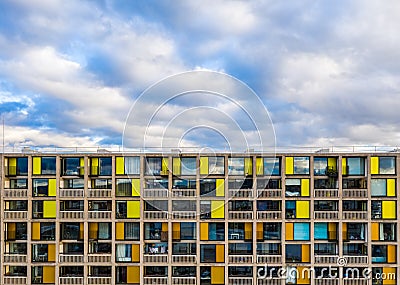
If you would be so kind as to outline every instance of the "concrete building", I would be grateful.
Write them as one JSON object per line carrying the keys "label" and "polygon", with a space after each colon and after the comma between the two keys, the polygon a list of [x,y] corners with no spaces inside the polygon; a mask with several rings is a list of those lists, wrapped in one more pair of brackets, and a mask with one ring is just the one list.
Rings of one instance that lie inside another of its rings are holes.
{"label": "concrete building", "polygon": [[[382,284],[397,284],[399,253],[399,204],[398,199],[400,154],[396,153],[283,153],[261,156],[256,153],[217,154],[179,153],[137,153],[127,154],[107,153],[5,153],[1,157],[1,283],[6,284],[238,284],[246,285],[283,284],[351,285]],[[280,267],[289,272],[300,272],[299,276],[281,277]],[[373,271],[367,276],[362,276],[367,268]],[[328,275],[332,270],[337,273],[337,278]],[[310,270],[311,275],[301,273]]]}

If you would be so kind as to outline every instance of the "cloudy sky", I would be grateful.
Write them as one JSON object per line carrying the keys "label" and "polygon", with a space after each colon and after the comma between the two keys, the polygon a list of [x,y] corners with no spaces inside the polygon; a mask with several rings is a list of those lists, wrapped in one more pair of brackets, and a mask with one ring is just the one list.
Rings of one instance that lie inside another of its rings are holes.
{"label": "cloudy sky", "polygon": [[[76,146],[121,145],[127,118],[136,99],[150,86],[166,77],[179,73],[196,70],[203,70],[223,72],[247,84],[259,97],[270,114],[278,146],[304,145],[312,146],[351,145],[400,145],[400,16],[400,2],[395,0],[267,1],[220,1],[216,0],[188,1],[161,1],[1,0],[0,5],[0,110],[5,122],[5,143],[10,146],[39,145]],[[169,130],[169,135],[181,137],[182,133],[205,124],[200,118],[209,114],[205,109],[202,116],[197,110],[183,116],[181,122]],[[217,137],[218,130],[204,128],[203,132],[190,131],[184,139],[184,145],[213,146],[210,137]],[[146,98],[144,108],[133,107],[136,118],[152,114],[159,106],[158,95],[154,92]],[[165,125],[170,124],[174,114],[171,110],[181,113],[192,106],[193,98],[170,105],[165,112],[171,116],[159,120]],[[230,107],[203,94],[197,94],[199,105],[224,111],[227,119]],[[144,130],[138,127],[130,131],[133,146],[140,145]],[[232,115],[232,120],[238,126],[243,117]],[[224,122],[211,114],[208,121]],[[249,97],[247,104],[256,105],[257,101]]]}

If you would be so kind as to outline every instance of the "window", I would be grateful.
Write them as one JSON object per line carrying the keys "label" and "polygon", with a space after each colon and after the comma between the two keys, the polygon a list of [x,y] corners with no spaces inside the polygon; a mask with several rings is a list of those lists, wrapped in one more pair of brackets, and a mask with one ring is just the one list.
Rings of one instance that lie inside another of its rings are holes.
{"label": "window", "polygon": [[252,243],[246,242],[245,243],[241,242],[242,243],[229,243],[228,248],[228,254],[231,255],[251,255],[253,254],[253,250]]}
{"label": "window", "polygon": [[91,181],[91,185],[92,189],[112,189],[112,179],[92,179]]}
{"label": "window", "polygon": [[6,172],[6,176],[24,176],[28,175],[28,158],[26,157],[17,157],[15,158],[6,158],[6,163],[8,163],[5,168]]}
{"label": "window", "polygon": [[310,245],[306,244],[286,244],[286,263],[299,263],[297,262],[309,263],[310,261]]}
{"label": "window", "polygon": [[363,157],[344,157],[342,160],[342,167],[343,167],[342,171],[343,175],[347,175],[364,176],[365,174],[365,158]]}
{"label": "window", "polygon": [[[177,179],[173,179],[173,184],[172,188],[175,189],[196,189],[196,180]],[[168,186],[168,181],[166,185]]]}
{"label": "window", "polygon": [[140,196],[140,179],[138,178],[136,179],[116,179],[116,196],[119,197],[129,197],[133,196],[137,197]]}
{"label": "window", "polygon": [[83,223],[77,222],[73,223],[61,223],[60,226],[60,232],[61,240],[81,240],[83,239],[84,231],[84,227]]}
{"label": "window", "polygon": [[33,179],[33,195],[34,197],[43,196],[56,196],[57,188],[56,183],[56,179]]}
{"label": "window", "polygon": [[84,266],[61,266],[60,269],[60,276],[63,277],[83,277],[84,275]]}
{"label": "window", "polygon": [[197,167],[196,166],[196,158],[194,157],[185,157],[179,158],[175,157],[177,158],[173,158],[173,174],[176,175],[188,175],[195,176],[196,174]]}
{"label": "window", "polygon": [[394,179],[371,179],[371,196],[378,197],[395,197],[396,195],[396,180]]}
{"label": "window", "polygon": [[295,200],[291,201],[286,201],[285,204],[286,218],[290,219],[299,218],[307,219],[310,218],[310,208],[309,201],[304,201],[300,200],[294,201]]}
{"label": "window", "polygon": [[140,218],[140,201],[116,201],[116,218],[119,219],[124,219],[129,218],[127,219],[134,218]]}
{"label": "window", "polygon": [[35,175],[55,175],[56,173],[56,157],[34,157],[32,158],[33,162],[33,167],[32,174]]}
{"label": "window", "polygon": [[116,240],[139,240],[140,238],[140,224],[136,222],[117,222],[116,225]]}
{"label": "window", "polygon": [[202,223],[204,222],[200,223],[200,240],[221,241],[225,240],[225,223]]}
{"label": "window", "polygon": [[338,247],[336,243],[318,243],[314,244],[314,254],[317,255],[337,255],[338,253]]}
{"label": "window", "polygon": [[335,189],[339,188],[338,179],[336,178],[331,177],[327,179],[315,179],[314,182],[314,189]]}
{"label": "window", "polygon": [[92,240],[110,240],[111,238],[112,231],[111,227],[111,223],[106,222],[102,222],[96,223],[90,222],[89,225],[89,239]]}
{"label": "window", "polygon": [[9,201],[4,201],[4,210],[7,211],[27,211],[28,207],[27,201],[25,200],[13,200]]}
{"label": "window", "polygon": [[338,201],[316,200],[318,201],[314,201],[314,211],[337,211],[338,209]]}
{"label": "window", "polygon": [[84,209],[84,201],[82,200],[68,200],[66,201],[60,201],[60,211],[83,211]]}
{"label": "window", "polygon": [[311,195],[310,194],[309,179],[286,179],[285,183],[286,189],[285,194],[287,197],[294,196],[303,196],[307,197]]}
{"label": "window", "polygon": [[172,211],[196,211],[196,201],[194,200],[173,200],[172,203]]}
{"label": "window", "polygon": [[396,219],[396,201],[371,201],[371,218],[374,219]]}
{"label": "window", "polygon": [[314,175],[324,176],[337,177],[338,174],[337,169],[337,158],[333,157],[314,157]]}
{"label": "window", "polygon": [[54,222],[35,222],[31,224],[32,228],[32,234],[31,239],[34,240],[46,241],[47,240],[55,240],[55,230],[56,226]]}
{"label": "window", "polygon": [[110,254],[112,250],[111,245],[111,243],[107,242],[89,241],[89,254],[94,254],[98,253],[102,254],[103,253]]}
{"label": "window", "polygon": [[67,176],[80,175],[84,175],[84,158],[82,157],[71,157],[67,158],[62,158],[62,175]]}
{"label": "window", "polygon": [[145,189],[168,189],[168,179],[145,179]]}
{"label": "window", "polygon": [[144,204],[144,210],[147,211],[168,211],[168,201],[162,200],[146,200]]}
{"label": "window", "polygon": [[309,165],[309,157],[286,157],[286,174],[289,175],[308,175],[310,174]]}
{"label": "window", "polygon": [[153,223],[145,223],[144,226],[144,239],[147,240],[160,240],[164,241],[168,240],[168,223],[155,222]]}
{"label": "window", "polygon": [[264,172],[263,174],[267,176],[279,176],[281,171],[280,160],[280,158],[270,157],[264,157],[263,160],[263,164]]}
{"label": "window", "polygon": [[275,222],[268,223],[264,223],[258,222],[257,225],[257,240],[280,240],[281,238],[281,223]]}
{"label": "window", "polygon": [[62,254],[66,254],[79,255],[83,255],[84,251],[84,246],[83,242],[71,242],[69,243],[63,242],[62,247],[62,252],[59,253]]}
{"label": "window", "polygon": [[168,160],[167,158],[157,157],[146,157],[145,162],[145,174],[148,175],[153,175],[157,176],[162,175],[168,175]]}
{"label": "window", "polygon": [[172,222],[173,230],[173,240],[192,240],[196,239],[196,223],[192,222],[184,222],[178,223],[180,222],[174,222],[173,224]]}
{"label": "window", "polygon": [[309,241],[310,239],[310,224],[308,223],[286,223],[286,240]]}
{"label": "window", "polygon": [[115,246],[116,258],[116,262],[132,262],[132,245],[130,244],[116,244]]}
{"label": "window", "polygon": [[279,243],[257,243],[257,255],[281,255],[281,244]]}
{"label": "window", "polygon": [[196,277],[196,267],[194,266],[173,266],[172,269],[172,276],[177,277]]}
{"label": "window", "polygon": [[225,168],[224,157],[200,157],[200,175],[223,175],[225,172]]}
{"label": "window", "polygon": [[244,158],[228,158],[228,174],[231,175],[244,175],[245,171]]}
{"label": "window", "polygon": [[250,222],[245,222],[247,223],[241,222],[238,223],[234,222],[230,222],[228,225],[228,239],[231,240],[252,240],[252,234],[253,232],[252,227],[252,223]]}
{"label": "window", "polygon": [[253,185],[253,179],[249,178],[245,178],[247,179],[229,179],[228,185],[229,189],[252,189]]}
{"label": "window", "polygon": [[27,189],[28,187],[27,179],[10,179],[9,189]]}
{"label": "window", "polygon": [[367,187],[367,180],[364,178],[355,178],[357,179],[344,178],[343,181],[343,189],[366,189]]}
{"label": "window", "polygon": [[116,269],[116,284],[139,284],[140,282],[140,267],[138,266],[117,266]]}
{"label": "window", "polygon": [[55,262],[55,244],[32,244],[32,262]]}
{"label": "window", "polygon": [[229,266],[228,269],[228,276],[231,277],[253,277],[253,268],[250,266]]}
{"label": "window", "polygon": [[39,201],[32,201],[32,217],[36,219],[39,218],[56,218],[57,208],[57,206],[56,201],[51,201],[47,200],[43,201]]}
{"label": "window", "polygon": [[27,253],[27,245],[26,243],[14,242],[6,242],[5,245],[4,253],[7,254],[26,255]]}
{"label": "window", "polygon": [[158,277],[168,276],[168,267],[166,266],[145,266],[144,269],[144,276],[147,277],[156,276],[154,277],[160,276]]}
{"label": "window", "polygon": [[224,188],[224,184],[225,180],[223,179],[200,179],[200,196],[216,197],[218,196],[223,197],[225,189]]}
{"label": "window", "polygon": [[146,243],[145,245],[144,252],[147,254],[167,254],[168,252],[168,243],[166,242],[162,242],[160,243]]}
{"label": "window", "polygon": [[65,179],[63,180],[64,184],[63,188],[66,189],[84,189],[84,179],[78,178],[76,179]]}
{"label": "window", "polygon": [[15,222],[7,222],[9,223],[5,223],[5,233],[6,239],[7,241],[20,240],[26,240],[27,238],[27,223],[19,222],[13,223]]}
{"label": "window", "polygon": [[228,202],[228,210],[231,211],[252,211],[253,209],[253,201],[243,200],[232,200]]}
{"label": "window", "polygon": [[365,240],[367,235],[366,234],[366,225],[363,223],[343,223],[343,229],[342,227],[343,235],[343,239],[346,240]]}
{"label": "window", "polygon": [[280,189],[282,188],[282,184],[280,179],[266,179],[258,178],[257,181],[257,189]]}
{"label": "window", "polygon": [[389,175],[396,174],[396,157],[386,156],[382,157],[371,157],[371,174]]}
{"label": "window", "polygon": [[257,203],[257,211],[281,211],[281,201],[265,200],[258,200]]}
{"label": "window", "polygon": [[200,262],[203,263],[223,263],[225,259],[224,256],[224,245],[222,244],[214,245],[216,244],[201,244],[200,247]]}
{"label": "window", "polygon": [[6,266],[5,269],[5,271],[3,271],[5,274],[5,276],[19,276],[26,277],[27,275],[27,267],[25,266]]}
{"label": "window", "polygon": [[118,175],[139,175],[140,173],[140,157],[136,156],[137,157],[132,157],[129,156],[125,157],[117,157],[115,158],[116,168],[115,174]]}
{"label": "window", "polygon": [[396,263],[396,246],[394,245],[372,245],[372,263]]}
{"label": "window", "polygon": [[314,239],[319,240],[337,240],[338,235],[337,232],[337,223],[330,222],[328,223],[314,223]]}
{"label": "window", "polygon": [[111,205],[112,205],[111,201],[89,201],[88,203],[89,207],[89,211],[111,211]]}
{"label": "window", "polygon": [[172,243],[172,248],[173,246],[172,253],[174,255],[196,255],[196,243]]}
{"label": "window", "polygon": [[90,175],[95,176],[99,176],[97,175],[104,176],[111,176],[112,174],[112,158],[110,157],[92,157],[91,159],[90,157],[91,166],[90,170]]}
{"label": "window", "polygon": [[89,266],[89,276],[96,277],[111,277],[111,266]]}
{"label": "window", "polygon": [[375,222],[371,224],[371,231],[372,241],[395,241],[397,240],[396,235],[396,224],[394,223],[377,223]]}
{"label": "window", "polygon": [[219,200],[213,201],[215,200],[211,201],[200,201],[200,219],[223,219],[225,216],[225,203],[223,200]]}
{"label": "window", "polygon": [[348,200],[345,200],[342,202],[343,207],[343,211],[366,211],[367,209],[367,201]]}

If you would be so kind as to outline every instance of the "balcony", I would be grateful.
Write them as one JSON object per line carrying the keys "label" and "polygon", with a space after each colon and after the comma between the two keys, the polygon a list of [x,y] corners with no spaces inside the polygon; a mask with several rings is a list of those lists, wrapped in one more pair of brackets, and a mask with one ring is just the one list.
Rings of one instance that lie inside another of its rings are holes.
{"label": "balcony", "polygon": [[229,263],[253,263],[253,256],[251,255],[229,255],[228,257]]}
{"label": "balcony", "polygon": [[368,190],[366,189],[343,189],[343,198],[367,198],[368,196]]}
{"label": "balcony", "polygon": [[63,219],[84,219],[84,212],[82,211],[60,211],[60,218]]}
{"label": "balcony", "polygon": [[168,219],[168,214],[167,212],[157,211],[145,211],[144,214],[144,219],[155,220],[164,220]]}
{"label": "balcony", "polygon": [[110,211],[89,211],[88,214],[88,219],[111,219],[111,216],[112,212]]}
{"label": "balcony", "polygon": [[196,255],[172,255],[172,263],[186,263],[186,264],[190,263],[195,264],[197,262],[196,259]]}
{"label": "balcony", "polygon": [[173,219],[196,219],[197,213],[196,211],[173,211],[172,213]]}
{"label": "balcony", "polygon": [[5,276],[3,280],[4,281],[3,284],[6,285],[23,284],[28,284],[27,281],[27,277],[15,276]]}
{"label": "balcony", "polygon": [[339,190],[337,189],[315,189],[314,192],[314,197],[317,198],[338,198],[339,196]]}
{"label": "balcony", "polygon": [[62,254],[60,254],[59,257],[59,262],[62,263],[83,263],[84,261],[84,256],[82,255],[63,254]]}
{"label": "balcony", "polygon": [[360,279],[352,278],[343,278],[343,285],[368,285],[369,283],[369,279],[365,279],[359,278]]}
{"label": "balcony", "polygon": [[4,198],[26,198],[28,195],[28,190],[26,189],[5,189],[3,190]]}
{"label": "balcony", "polygon": [[314,279],[314,285],[339,285],[339,280],[341,279],[335,278],[337,279],[332,278],[328,279],[330,278],[323,279],[325,278],[317,278],[319,279]]}
{"label": "balcony", "polygon": [[143,259],[145,263],[168,263],[168,254],[144,254],[144,259]]}
{"label": "balcony", "polygon": [[4,211],[4,219],[7,220],[7,219],[12,220],[17,220],[21,219],[26,220],[27,218],[27,211]]}
{"label": "balcony", "polygon": [[110,277],[99,277],[89,276],[87,279],[87,284],[94,284],[99,285],[97,284],[111,285],[111,282],[112,278]]}
{"label": "balcony", "polygon": [[282,197],[282,190],[280,189],[258,189],[257,192],[257,197],[260,198],[277,198]]}
{"label": "balcony", "polygon": [[347,264],[350,265],[367,265],[368,263],[368,256],[345,256],[347,255],[343,256],[347,261]]}
{"label": "balcony", "polygon": [[275,277],[273,278],[257,279],[257,285],[281,285],[282,283],[282,279],[278,278],[279,277]]}
{"label": "balcony", "polygon": [[4,263],[26,263],[27,257],[27,255],[23,254],[4,254],[4,259],[3,257]]}
{"label": "balcony", "polygon": [[194,189],[172,189],[172,197],[195,197],[196,195],[196,190]]}
{"label": "balcony", "polygon": [[172,277],[172,284],[175,285],[196,285],[196,277]]}
{"label": "balcony", "polygon": [[80,197],[84,197],[84,189],[60,189],[60,197],[63,198],[71,198]]}
{"label": "balcony", "polygon": [[314,211],[314,219],[325,220],[337,220],[339,216],[339,212],[337,211]]}
{"label": "balcony", "polygon": [[282,262],[282,256],[280,255],[257,255],[257,263],[262,264],[281,264]]}
{"label": "balcony", "polygon": [[72,277],[59,277],[59,284],[62,285],[79,285],[83,285],[84,283],[84,277],[74,277],[70,276]]}
{"label": "balcony", "polygon": [[[111,263],[111,254],[89,254],[88,257],[88,262],[91,263]],[[89,283],[92,284],[97,284],[95,283]],[[103,284],[102,282],[101,284]]]}
{"label": "balcony", "polygon": [[235,220],[242,219],[248,220],[249,219],[253,219],[253,212],[251,211],[230,211],[228,212],[229,216],[229,219]]}
{"label": "balcony", "polygon": [[148,198],[161,198],[165,197],[165,198],[169,196],[169,192],[168,189],[144,189],[143,192],[143,197]]}
{"label": "balcony", "polygon": [[168,284],[168,277],[164,276],[166,277],[144,277],[144,283],[145,285],[162,284]]}
{"label": "balcony", "polygon": [[112,196],[112,189],[88,189],[88,197],[91,198],[111,198]]}
{"label": "balcony", "polygon": [[345,220],[367,220],[368,218],[368,212],[366,211],[358,211],[360,212],[352,211],[344,211],[342,214],[342,219]]}
{"label": "balcony", "polygon": [[337,263],[339,256],[337,255],[319,255],[321,256],[316,255],[314,258],[314,263],[317,264],[337,264]]}
{"label": "balcony", "polygon": [[228,192],[229,198],[252,198],[253,196],[253,190],[251,189],[229,189]]}
{"label": "balcony", "polygon": [[280,211],[257,211],[257,219],[263,219],[272,220],[281,219],[282,217],[282,212]]}
{"label": "balcony", "polygon": [[228,277],[228,284],[231,285],[253,285],[253,278],[251,277]]}

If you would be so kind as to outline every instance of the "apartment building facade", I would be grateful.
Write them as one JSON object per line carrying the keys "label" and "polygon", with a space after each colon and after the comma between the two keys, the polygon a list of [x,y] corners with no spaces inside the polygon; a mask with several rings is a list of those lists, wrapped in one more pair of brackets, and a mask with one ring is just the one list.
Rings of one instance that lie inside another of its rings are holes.
{"label": "apartment building facade", "polygon": [[398,223],[399,211],[398,193],[400,173],[400,155],[395,153],[282,153],[271,155],[260,155],[256,153],[215,154],[181,153],[107,153],[6,153],[1,156],[1,269],[1,284],[10,284],[229,284],[255,285],[272,284],[364,285],[371,284],[397,284],[398,265],[400,254],[398,243],[399,229]]}

